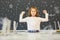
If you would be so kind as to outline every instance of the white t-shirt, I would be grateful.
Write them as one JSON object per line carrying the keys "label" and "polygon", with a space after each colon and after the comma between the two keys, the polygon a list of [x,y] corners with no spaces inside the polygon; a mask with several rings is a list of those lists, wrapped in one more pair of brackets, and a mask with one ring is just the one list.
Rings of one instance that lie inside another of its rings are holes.
{"label": "white t-shirt", "polygon": [[46,13],[45,16],[45,18],[37,17],[29,17],[23,18],[23,16],[24,15],[20,14],[19,22],[27,22],[27,29],[30,30],[40,30],[40,24],[41,22],[45,22],[48,21],[48,13]]}

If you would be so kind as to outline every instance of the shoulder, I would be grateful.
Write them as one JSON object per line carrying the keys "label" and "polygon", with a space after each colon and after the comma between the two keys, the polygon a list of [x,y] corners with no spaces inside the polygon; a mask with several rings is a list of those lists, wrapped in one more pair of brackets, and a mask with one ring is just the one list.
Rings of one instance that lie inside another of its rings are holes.
{"label": "shoulder", "polygon": [[38,17],[36,18],[40,18],[42,17]]}
{"label": "shoulder", "polygon": [[25,17],[25,19],[29,19],[31,17]]}

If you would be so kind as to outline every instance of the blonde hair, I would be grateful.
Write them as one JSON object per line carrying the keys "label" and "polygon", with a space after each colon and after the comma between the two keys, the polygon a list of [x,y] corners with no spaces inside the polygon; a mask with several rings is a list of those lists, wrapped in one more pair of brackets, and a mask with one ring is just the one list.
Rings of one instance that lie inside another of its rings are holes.
{"label": "blonde hair", "polygon": [[36,15],[34,16],[38,17],[39,15],[39,13],[37,7],[33,6],[28,10],[28,16],[32,17],[31,16],[31,10],[33,7],[36,11]]}

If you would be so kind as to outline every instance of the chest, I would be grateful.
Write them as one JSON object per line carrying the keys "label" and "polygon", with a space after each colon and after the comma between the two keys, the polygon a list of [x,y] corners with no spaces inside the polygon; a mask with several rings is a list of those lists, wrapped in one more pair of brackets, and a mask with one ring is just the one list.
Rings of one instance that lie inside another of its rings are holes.
{"label": "chest", "polygon": [[27,23],[33,24],[40,23],[40,20],[37,18],[32,17],[34,18],[29,18],[27,21]]}

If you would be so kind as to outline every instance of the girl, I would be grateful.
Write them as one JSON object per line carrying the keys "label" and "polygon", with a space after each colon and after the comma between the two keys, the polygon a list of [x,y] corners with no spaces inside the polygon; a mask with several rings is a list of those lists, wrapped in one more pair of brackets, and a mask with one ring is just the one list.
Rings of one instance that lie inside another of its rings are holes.
{"label": "girl", "polygon": [[20,15],[19,22],[27,22],[27,25],[28,27],[27,26],[28,32],[39,32],[40,28],[40,23],[43,22],[48,21],[48,14],[46,10],[43,10],[44,15],[45,13],[45,18],[43,18],[39,17],[38,9],[37,8],[33,6],[34,7],[32,7],[29,9],[28,14],[29,16],[25,18],[23,18],[23,16],[25,13],[25,11],[22,11]]}

